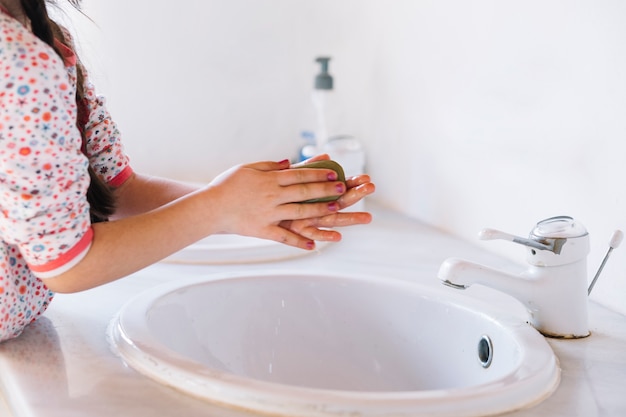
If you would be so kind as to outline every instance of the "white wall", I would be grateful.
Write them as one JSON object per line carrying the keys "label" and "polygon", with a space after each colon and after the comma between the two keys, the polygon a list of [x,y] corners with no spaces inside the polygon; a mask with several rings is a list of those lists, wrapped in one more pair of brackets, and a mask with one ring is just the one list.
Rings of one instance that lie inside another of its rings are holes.
{"label": "white wall", "polygon": [[[75,16],[77,30],[88,33],[87,40],[80,39],[83,55],[98,82],[99,89],[107,96],[109,107],[125,135],[127,147],[136,167],[158,174],[206,181],[236,163],[296,156],[301,130],[313,128],[310,95],[317,67],[313,59],[322,53],[337,57],[331,64],[331,72],[347,74],[338,83],[338,95],[351,99],[365,94],[364,81],[373,59],[363,47],[353,48],[353,44],[365,30],[366,20],[359,16],[369,10],[355,8],[356,2],[264,0],[133,1],[112,0],[105,2],[85,0],[85,13],[97,22],[98,27],[83,17]],[[362,104],[357,103],[355,111],[346,114],[356,126]],[[361,74],[351,74],[354,66],[364,67]]]}
{"label": "white wall", "polygon": [[[626,229],[626,166],[621,160],[626,150],[626,4],[618,1],[541,1],[521,2],[407,1],[392,10],[380,2],[376,15],[383,15],[389,23],[380,32],[374,98],[378,104],[369,131],[376,135],[368,141],[370,155],[393,155],[404,168],[400,176],[390,161],[373,160],[369,169],[381,186],[378,195],[400,210],[469,239],[476,239],[476,232],[487,225],[525,236],[537,220],[564,213],[579,219],[590,230],[592,241],[589,269],[595,271],[605,253],[610,235],[615,228]],[[626,248],[616,250],[592,296],[619,311],[626,312]],[[518,260],[523,259],[523,250],[507,242],[485,242],[485,247]],[[398,152],[389,154],[390,145]]]}
{"label": "white wall", "polygon": [[[80,44],[111,110],[121,126],[136,169],[191,180],[207,180],[232,164],[263,159],[281,159],[294,153],[300,129],[312,127],[309,93],[315,71],[314,56],[329,53],[347,133],[354,133],[366,144],[369,170],[378,186],[377,201],[472,241],[482,227],[494,227],[525,236],[539,219],[566,213],[582,221],[591,233],[590,275],[599,266],[614,228],[626,229],[626,96],[626,3],[619,0],[558,1],[368,0],[256,0],[106,1],[85,0],[86,12],[99,24],[97,28],[83,18],[76,19],[78,30],[88,35]],[[591,297],[626,314],[626,247],[615,251]],[[475,242],[523,263],[524,250],[509,242]]]}

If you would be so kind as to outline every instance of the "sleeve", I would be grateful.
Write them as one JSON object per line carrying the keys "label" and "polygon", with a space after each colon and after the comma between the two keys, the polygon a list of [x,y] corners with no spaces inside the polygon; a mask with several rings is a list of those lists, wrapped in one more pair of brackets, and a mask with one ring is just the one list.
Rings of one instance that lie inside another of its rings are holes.
{"label": "sleeve", "polygon": [[133,172],[123,146],[119,129],[106,108],[105,97],[97,95],[94,87],[89,78],[88,73],[74,54],[75,47],[71,33],[65,27],[60,27],[68,47],[63,44],[57,45],[70,49],[68,53],[72,55],[73,73],[76,77],[76,71],[79,67],[83,76],[84,99],[81,104],[85,107],[86,119],[79,122],[84,129],[86,139],[85,152],[94,171],[104,182],[114,187],[120,186],[131,176]]}
{"label": "sleeve", "polygon": [[93,234],[86,195],[89,184],[88,161],[81,151],[81,137],[76,125],[75,91],[65,67],[53,50],[25,31],[20,37],[14,36],[21,42],[4,42],[0,55],[3,65],[4,82],[0,87],[0,211],[0,231],[3,241],[16,246],[33,273],[41,278],[55,276],[70,268],[84,257],[90,247]]}
{"label": "sleeve", "polygon": [[129,158],[125,153],[118,128],[107,109],[104,97],[96,95],[94,87],[88,80],[86,72],[83,68],[84,79],[85,97],[89,118],[85,126],[86,146],[86,153],[95,173],[105,182],[114,187],[122,185],[131,175],[133,171],[130,165]]}

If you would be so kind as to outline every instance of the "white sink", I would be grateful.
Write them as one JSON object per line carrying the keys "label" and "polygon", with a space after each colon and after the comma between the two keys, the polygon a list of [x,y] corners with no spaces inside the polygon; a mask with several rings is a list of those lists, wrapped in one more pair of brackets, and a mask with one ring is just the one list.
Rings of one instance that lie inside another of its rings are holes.
{"label": "white sink", "polygon": [[147,291],[126,304],[108,328],[112,346],[129,366],[151,378],[185,392],[212,402],[265,414],[284,416],[479,416],[496,414],[533,405],[548,397],[558,386],[560,374],[557,360],[544,338],[528,324],[513,316],[486,313],[488,306],[444,288],[436,289],[387,278],[342,275],[324,276],[295,272],[243,272],[211,276],[203,280],[179,280]]}

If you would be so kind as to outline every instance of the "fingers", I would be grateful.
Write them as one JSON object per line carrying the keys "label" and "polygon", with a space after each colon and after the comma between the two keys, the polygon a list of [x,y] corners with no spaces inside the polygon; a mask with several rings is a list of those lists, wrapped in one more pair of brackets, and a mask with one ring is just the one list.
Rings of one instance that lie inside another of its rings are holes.
{"label": "fingers", "polygon": [[349,189],[363,184],[370,183],[371,183],[371,180],[369,175],[365,174],[361,174],[361,175],[350,177],[346,179],[346,183]]}
{"label": "fingers", "polygon": [[338,179],[337,173],[333,169],[313,168],[300,168],[294,169],[283,170],[276,173],[278,183],[282,186],[287,186],[297,184],[320,182],[335,181]]}
{"label": "fingers", "polygon": [[353,213],[337,213],[316,218],[312,218],[302,220],[284,221],[280,222],[278,226],[272,227],[265,236],[266,238],[286,245],[295,247],[306,250],[313,250],[315,247],[315,241],[337,242],[341,240],[342,236],[338,231],[325,229],[337,227],[371,223],[372,218],[369,213],[361,212],[355,212]]}
{"label": "fingers", "polygon": [[287,169],[316,161],[329,159],[328,154],[321,154],[297,164],[290,165],[288,159],[278,162],[264,161],[243,165],[244,167],[262,171],[272,171],[278,185],[284,188],[282,192],[282,203],[300,202],[315,199],[337,196],[343,196],[340,200],[340,208],[345,208],[354,204],[364,197],[375,191],[375,186],[371,184],[370,177],[366,174],[351,177],[346,180],[345,185],[337,180],[337,173],[330,169],[310,168]]}
{"label": "fingers", "polygon": [[[336,213],[320,217],[300,220],[286,221],[281,222],[279,226],[294,233],[303,238],[307,238],[313,241],[323,241],[334,242],[341,241],[342,234],[330,228],[363,224],[367,224],[371,222],[372,218],[371,214],[364,212],[350,212],[348,213]],[[305,246],[297,246],[308,249],[311,244],[305,243]]]}
{"label": "fingers", "polygon": [[286,202],[308,203],[307,204],[327,201],[331,202],[336,200],[346,192],[346,185],[342,182],[328,182],[324,183],[309,183],[294,185],[288,187],[284,187],[284,195],[287,199]]}
{"label": "fingers", "polygon": [[329,242],[339,242],[342,238],[342,234],[334,230],[324,229],[319,228],[311,226],[307,226],[300,230],[299,234],[314,241]]}
{"label": "fingers", "polygon": [[339,242],[343,236],[338,231],[327,229],[329,228],[371,223],[372,218],[371,214],[364,212],[355,212],[353,213],[338,213],[310,219],[282,221],[278,226],[272,229],[267,238],[283,244],[307,250],[311,250],[315,248],[315,241]]}
{"label": "fingers", "polygon": [[315,248],[315,241],[311,239],[299,234],[292,231],[287,227],[278,226],[274,226],[268,230],[266,238],[286,245],[295,247],[300,248],[306,250],[311,250]]}
{"label": "fingers", "polygon": [[310,225],[319,228],[329,228],[350,226],[360,224],[367,224],[371,222],[372,218],[371,214],[367,212],[340,212],[313,219],[312,220]]}
{"label": "fingers", "polygon": [[281,170],[283,169],[300,167],[309,163],[324,160],[329,160],[330,158],[328,154],[321,154],[312,157],[308,159],[294,164],[290,164],[288,158],[278,162],[270,161],[262,161],[241,165],[244,167],[255,169],[263,171]]}
{"label": "fingers", "polygon": [[290,163],[288,159],[283,160],[278,162],[270,161],[263,161],[242,165],[244,167],[258,170],[263,171],[269,171],[282,170],[286,169],[290,167]]}
{"label": "fingers", "polygon": [[289,159],[285,159],[281,161],[277,162],[271,161],[260,161],[242,165],[242,166],[246,167],[260,170],[265,171],[277,170],[284,169],[292,167],[298,167],[313,162],[323,160],[329,160],[330,158],[328,154],[319,154],[308,159],[295,164],[291,165]]}
{"label": "fingers", "polygon": [[338,212],[340,208],[338,201],[329,201],[331,202],[307,203],[296,203],[284,204],[276,209],[279,218],[287,221],[294,220],[312,219],[329,215]]}
{"label": "fingers", "polygon": [[267,196],[273,196],[274,201],[277,205],[293,203],[332,197],[339,198],[347,189],[346,183],[338,180],[338,174],[333,169],[308,168],[288,169],[290,165],[288,160],[277,162],[265,161],[242,165],[235,167],[216,178],[212,183],[217,184],[221,179],[230,177],[234,175],[239,179],[240,188],[244,186],[254,189],[254,192]]}
{"label": "fingers", "polygon": [[[283,219],[298,220],[325,216],[354,205],[365,197],[375,192],[375,185],[371,183],[369,175],[360,175],[348,179],[345,185],[341,182],[325,182],[296,184],[288,187],[284,187],[284,191],[288,191],[287,193],[289,200],[297,202],[296,204],[283,204],[281,214]],[[327,196],[339,196],[338,200],[322,203],[300,203],[300,202]],[[332,227],[332,225],[325,225],[322,227]],[[305,169],[293,170],[296,171],[301,171]]]}
{"label": "fingers", "polygon": [[365,175],[362,175],[357,177],[353,177],[347,180],[348,191],[340,197],[337,201],[341,209],[349,207],[353,205],[367,196],[375,192],[375,184],[369,182],[369,176]]}

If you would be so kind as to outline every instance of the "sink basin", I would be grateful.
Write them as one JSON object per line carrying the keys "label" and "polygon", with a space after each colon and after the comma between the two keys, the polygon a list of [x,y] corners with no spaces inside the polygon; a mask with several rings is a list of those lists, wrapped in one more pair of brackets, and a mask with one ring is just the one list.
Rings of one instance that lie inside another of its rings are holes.
{"label": "sink basin", "polygon": [[[232,264],[241,264],[278,261],[305,256],[315,252],[307,251],[265,239],[236,235],[213,235],[199,241],[167,257],[163,262],[172,263],[215,265]],[[330,244],[328,242],[316,242],[317,251]]]}
{"label": "sink basin", "polygon": [[279,416],[478,416],[495,414],[531,406],[548,397],[558,386],[560,374],[557,360],[548,344],[538,332],[518,317],[489,311],[489,306],[455,292],[387,278],[344,275],[321,275],[298,272],[272,271],[219,274],[200,280],[178,280],[147,291],[126,304],[109,325],[109,338],[114,349],[129,366],[153,379],[187,393],[218,404]]}

